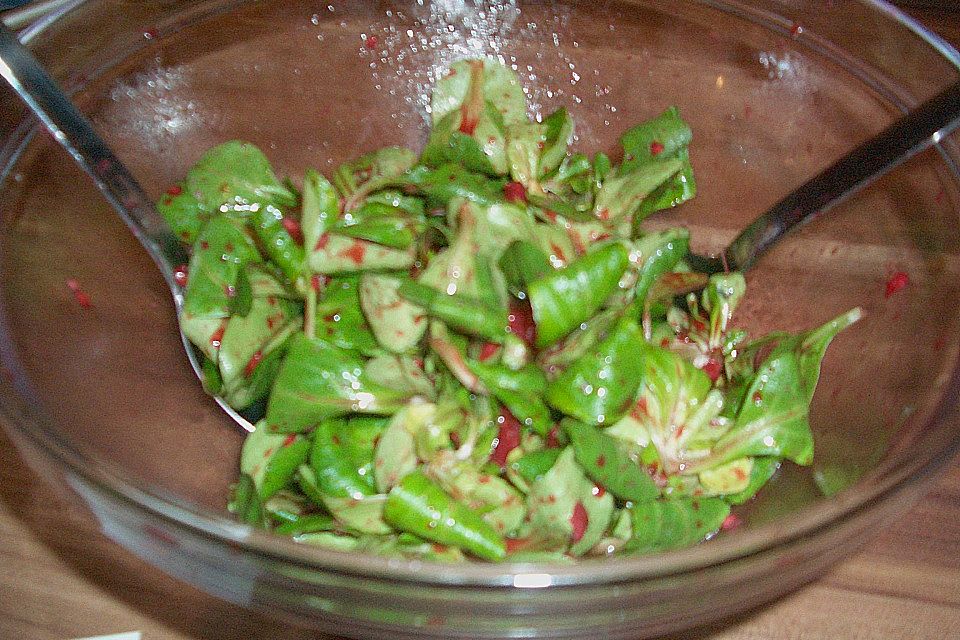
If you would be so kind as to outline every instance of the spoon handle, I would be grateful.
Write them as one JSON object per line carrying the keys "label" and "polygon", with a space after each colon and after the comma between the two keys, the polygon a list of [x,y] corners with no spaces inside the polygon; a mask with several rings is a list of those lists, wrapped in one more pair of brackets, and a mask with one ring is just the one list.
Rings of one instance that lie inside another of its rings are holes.
{"label": "spoon handle", "polygon": [[746,270],[766,250],[792,229],[815,218],[824,211],[870,183],[919,152],[936,143],[960,125],[960,81],[957,81],[898,120],[874,137],[861,144],[839,160],[792,192],[743,230],[724,251],[725,267],[731,270]]}
{"label": "spoon handle", "polygon": [[[96,132],[89,121],[73,104],[35,58],[20,42],[16,34],[0,23],[0,74],[53,136],[94,181],[99,189],[154,260],[177,298],[179,289],[173,276],[173,267],[186,262],[187,257],[180,243],[170,230],[141,186]],[[178,309],[182,300],[176,299]]]}

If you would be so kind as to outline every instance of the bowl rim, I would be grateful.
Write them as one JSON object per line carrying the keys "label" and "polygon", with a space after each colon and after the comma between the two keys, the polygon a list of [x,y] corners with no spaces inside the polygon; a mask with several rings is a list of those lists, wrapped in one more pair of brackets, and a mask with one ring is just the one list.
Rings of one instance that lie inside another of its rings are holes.
{"label": "bowl rim", "polygon": [[[651,555],[582,559],[573,564],[551,563],[440,563],[421,560],[405,560],[311,547],[249,526],[175,495],[166,495],[122,474],[113,464],[87,455],[58,435],[52,420],[23,399],[36,396],[13,349],[5,309],[0,309],[0,358],[5,368],[0,385],[0,410],[5,428],[15,428],[14,441],[26,442],[102,493],[140,512],[216,544],[255,554],[260,559],[282,562],[306,571],[326,571],[363,578],[415,583],[422,587],[524,587],[523,575],[544,577],[537,587],[592,586],[665,577],[697,571],[767,552],[834,529],[853,519],[876,510],[896,496],[918,496],[921,489],[960,452],[960,428],[944,446],[926,442],[921,455],[881,466],[856,485],[777,520],[693,547]],[[857,0],[861,4],[906,28],[960,71],[960,53],[945,40],[885,0]],[[926,425],[960,418],[960,355],[955,348],[949,363],[950,376],[940,396],[922,421]],[[53,15],[24,32],[25,40],[32,39],[81,4],[82,0],[64,5]],[[698,0],[702,3],[728,12],[730,7],[744,7],[738,0]],[[775,27],[789,33],[790,22]],[[23,126],[17,132],[30,136]],[[26,140],[15,146],[22,151]]]}

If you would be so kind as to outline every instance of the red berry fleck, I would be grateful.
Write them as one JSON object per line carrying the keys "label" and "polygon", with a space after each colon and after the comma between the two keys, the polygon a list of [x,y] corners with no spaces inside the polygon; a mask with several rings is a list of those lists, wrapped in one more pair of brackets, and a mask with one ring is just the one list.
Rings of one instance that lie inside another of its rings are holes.
{"label": "red berry fleck", "polygon": [[346,257],[352,260],[355,264],[360,265],[363,263],[365,252],[365,246],[359,241],[354,241],[354,243],[340,254],[341,257]]}
{"label": "red berry fleck", "polygon": [[536,337],[536,328],[531,307],[529,301],[511,301],[508,319],[510,331],[518,337],[530,348],[534,345]]}
{"label": "red berry fleck", "polygon": [[311,277],[311,285],[313,289],[316,293],[321,293],[326,286],[329,282],[330,278],[326,275],[314,274]]}
{"label": "red berry fleck", "polygon": [[723,369],[723,365],[722,361],[715,357],[711,357],[701,369],[708,375],[712,382],[716,382],[721,376]]}
{"label": "red berry fleck", "polygon": [[285,437],[282,446],[286,447],[292,445],[296,440],[296,434],[290,434]]}
{"label": "red berry fleck", "polygon": [[171,185],[166,191],[166,193],[172,196],[176,196],[182,194],[182,189],[180,185]]}
{"label": "red berry fleck", "polygon": [[519,203],[525,203],[527,200],[525,188],[520,182],[512,181],[505,184],[503,188],[504,197],[508,202]]}
{"label": "red berry fleck", "polygon": [[282,224],[294,241],[301,246],[304,244],[304,237],[300,223],[296,220],[285,216],[282,219]]}
{"label": "red berry fleck", "polygon": [[549,448],[560,448],[559,435],[559,429],[558,425],[554,425],[550,430],[547,435],[546,440],[546,446]]}
{"label": "red berry fleck", "polygon": [[328,243],[330,238],[330,234],[325,232],[319,237],[315,246],[314,250],[322,250],[326,247]]}
{"label": "red berry fleck", "polygon": [[795,37],[799,35],[803,32],[803,28],[798,22],[793,22],[791,26],[790,31],[791,35]]}
{"label": "red berry fleck", "polygon": [[596,459],[595,463],[598,468],[602,468],[605,467],[606,463],[606,459],[604,455],[600,454]]}
{"label": "red berry fleck", "polygon": [[366,38],[364,42],[365,47],[369,50],[377,49],[378,43],[378,39],[375,35],[371,35]]}
{"label": "red berry fleck", "polygon": [[210,344],[215,348],[219,348],[226,328],[226,322],[224,322],[213,334],[210,339]]}
{"label": "red berry fleck", "polygon": [[478,358],[482,363],[490,359],[496,355],[500,347],[497,343],[489,342],[484,342],[481,348]]}
{"label": "red berry fleck", "polygon": [[497,443],[489,459],[502,467],[506,464],[507,455],[520,444],[520,423],[505,407],[501,412],[499,421],[500,425],[497,439]]}
{"label": "red berry fleck", "polygon": [[89,309],[92,305],[89,295],[81,289],[79,283],[74,279],[70,279],[65,283],[72,293],[79,306],[84,309]]}
{"label": "red berry fleck", "polygon": [[661,142],[654,140],[650,145],[650,153],[655,156],[658,155],[664,151],[664,146]]}
{"label": "red berry fleck", "polygon": [[175,282],[181,287],[185,287],[187,285],[188,277],[188,266],[185,264],[181,264],[175,268],[173,274]]}
{"label": "red berry fleck", "polygon": [[244,371],[244,376],[249,377],[253,374],[256,368],[263,359],[263,352],[259,349],[250,359],[246,365]]}
{"label": "red berry fleck", "polygon": [[586,531],[589,521],[588,513],[582,503],[578,501],[575,505],[570,519],[570,523],[572,527],[571,541],[575,543],[580,541],[583,537]]}
{"label": "red berry fleck", "polygon": [[731,513],[724,520],[721,525],[720,529],[723,531],[729,531],[734,529],[738,527],[743,523],[740,517],[735,514]]}
{"label": "red berry fleck", "polygon": [[904,288],[909,284],[909,277],[905,272],[899,271],[890,276],[886,283],[885,290],[885,297],[890,299],[890,297]]}

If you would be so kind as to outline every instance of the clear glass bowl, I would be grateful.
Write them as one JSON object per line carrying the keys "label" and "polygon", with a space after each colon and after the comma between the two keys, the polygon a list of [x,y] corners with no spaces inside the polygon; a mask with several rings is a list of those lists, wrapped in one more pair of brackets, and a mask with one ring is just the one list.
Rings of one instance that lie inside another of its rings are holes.
{"label": "clear glass bowl", "polygon": [[[812,412],[818,455],[811,470],[788,466],[742,514],[744,526],[695,548],[653,556],[587,560],[574,565],[437,565],[331,552],[298,544],[238,525],[224,510],[228,485],[234,478],[242,434],[200,389],[179,344],[170,297],[150,260],[66,155],[28,120],[9,92],[2,93],[0,322],[3,369],[0,397],[5,426],[25,457],[51,481],[79,493],[112,538],[174,575],[235,602],[337,633],[365,637],[635,637],[665,633],[754,607],[814,578],[914,501],[960,445],[956,406],[960,294],[960,188],[957,137],[949,138],[776,247],[749,275],[750,292],[739,322],[756,331],[811,327],[856,304],[867,309],[867,318],[838,339],[828,355]],[[378,2],[128,2],[89,1],[28,34],[36,53],[66,86],[142,182],[157,196],[209,146],[236,137],[263,147],[281,173],[296,176],[312,166],[328,173],[338,162],[382,145],[423,143],[426,96],[436,68],[465,55],[495,55],[518,67],[536,111],[567,105],[577,120],[579,148],[614,150],[619,132],[675,103],[696,132],[691,154],[701,189],[697,199],[653,220],[652,225],[688,224],[698,251],[718,250],[750,219],[825,165],[958,76],[958,54],[887,5],[876,2],[615,1],[586,3]],[[908,275],[908,286],[888,296],[884,283],[899,271]],[[76,279],[93,305],[83,309],[65,283]]]}

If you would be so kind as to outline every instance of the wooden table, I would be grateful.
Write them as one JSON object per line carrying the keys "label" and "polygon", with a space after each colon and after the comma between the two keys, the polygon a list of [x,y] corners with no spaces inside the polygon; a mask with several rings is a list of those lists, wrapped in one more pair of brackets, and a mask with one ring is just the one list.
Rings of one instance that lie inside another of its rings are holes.
{"label": "wooden table", "polygon": [[[26,467],[0,431],[0,639],[56,640],[141,630],[144,640],[280,640],[318,638],[316,633],[293,627],[224,603],[164,575],[104,538],[91,518],[75,504],[53,491]],[[960,462],[955,462],[931,491],[908,515],[888,527],[860,553],[843,563],[820,580],[772,604],[728,622],[685,634],[683,638],[712,640],[893,639],[940,639],[960,636]],[[929,9],[917,15],[954,43],[960,43],[960,14]]]}

